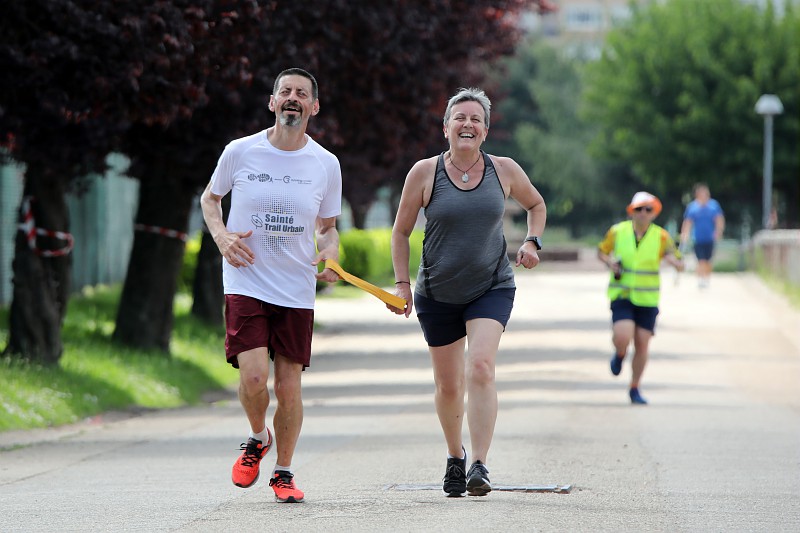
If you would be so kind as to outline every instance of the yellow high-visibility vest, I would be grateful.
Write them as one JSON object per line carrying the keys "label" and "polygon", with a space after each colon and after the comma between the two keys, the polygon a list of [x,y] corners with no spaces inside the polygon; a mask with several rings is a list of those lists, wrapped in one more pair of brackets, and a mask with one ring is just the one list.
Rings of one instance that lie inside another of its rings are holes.
{"label": "yellow high-visibility vest", "polygon": [[613,272],[610,276],[608,291],[609,300],[628,299],[635,305],[646,307],[658,307],[660,292],[660,279],[659,272],[662,228],[654,224],[650,225],[642,238],[637,245],[632,221],[624,221],[615,225],[615,241],[614,254],[621,263],[622,269],[622,274],[619,280],[614,279]]}

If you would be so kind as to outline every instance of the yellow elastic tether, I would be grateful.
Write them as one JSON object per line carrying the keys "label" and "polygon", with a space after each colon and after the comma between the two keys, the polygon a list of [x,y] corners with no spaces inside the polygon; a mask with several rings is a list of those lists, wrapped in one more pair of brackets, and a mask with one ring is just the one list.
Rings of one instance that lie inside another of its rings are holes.
{"label": "yellow elastic tether", "polygon": [[390,305],[399,309],[405,309],[407,305],[407,301],[399,296],[394,295],[347,272],[333,259],[326,259],[325,266],[333,270],[345,281],[375,296],[382,301]]}

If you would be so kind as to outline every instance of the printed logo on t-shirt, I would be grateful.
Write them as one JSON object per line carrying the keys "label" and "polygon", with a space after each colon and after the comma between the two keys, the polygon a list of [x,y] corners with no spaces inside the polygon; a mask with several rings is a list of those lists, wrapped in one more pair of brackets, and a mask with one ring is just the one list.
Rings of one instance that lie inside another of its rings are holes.
{"label": "printed logo on t-shirt", "polygon": [[273,177],[266,173],[257,174],[251,173],[247,175],[247,180],[254,181],[273,183],[279,182],[285,184],[310,185],[313,180],[301,178],[293,178],[292,176],[288,175],[278,178],[273,179]]}
{"label": "printed logo on t-shirt", "polygon": [[254,236],[260,244],[266,257],[281,257],[288,253],[294,253],[305,230],[304,226],[298,223],[295,216],[277,212],[253,213],[250,218],[254,228]]}
{"label": "printed logo on t-shirt", "polygon": [[250,213],[250,221],[254,228],[254,235],[263,248],[263,253],[270,257],[280,257],[287,253],[294,253],[301,242],[306,229],[306,223],[298,210],[295,195],[289,194],[276,194],[272,192],[266,193],[256,204],[258,211]]}
{"label": "printed logo on t-shirt", "polygon": [[295,235],[303,233],[305,228],[301,225],[296,225],[294,216],[275,213],[251,214],[251,221],[257,229],[263,229],[265,232],[276,235]]}

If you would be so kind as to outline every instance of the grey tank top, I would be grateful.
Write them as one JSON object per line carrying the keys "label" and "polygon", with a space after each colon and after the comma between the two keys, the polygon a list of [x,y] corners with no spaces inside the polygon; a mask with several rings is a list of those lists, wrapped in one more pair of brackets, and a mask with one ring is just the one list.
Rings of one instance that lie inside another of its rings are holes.
{"label": "grey tank top", "polygon": [[489,290],[500,288],[515,288],[514,275],[507,254],[507,248],[503,230],[503,216],[505,208],[505,196],[490,156],[482,152],[485,165],[483,177],[478,186],[470,190],[459,189],[450,179],[445,169],[443,152],[438,158],[430,200],[424,212],[427,219],[423,244],[422,256],[415,289],[416,293],[442,303],[461,304],[467,303],[479,297]]}

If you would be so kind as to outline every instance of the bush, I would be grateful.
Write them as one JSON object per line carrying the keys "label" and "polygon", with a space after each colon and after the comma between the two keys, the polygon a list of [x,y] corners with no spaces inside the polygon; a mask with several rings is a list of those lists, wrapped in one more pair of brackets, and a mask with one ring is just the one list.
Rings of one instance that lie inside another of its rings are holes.
{"label": "bush", "polygon": [[370,261],[371,263],[372,238],[368,230],[352,229],[345,232],[340,235],[340,263],[344,269],[355,276],[366,279],[371,278],[371,272]]}
{"label": "bush", "polygon": [[[390,283],[394,281],[394,271],[391,254],[391,228],[379,228],[367,230],[353,229],[340,234],[340,262],[345,270],[356,276],[376,284]],[[422,248],[423,232],[415,229],[410,238],[410,274],[415,278],[419,265]]]}
{"label": "bush", "polygon": [[197,259],[201,244],[202,232],[198,231],[193,237],[189,238],[186,242],[183,261],[178,282],[178,292],[192,292],[193,282],[197,265]]}
{"label": "bush", "polygon": [[372,245],[369,260],[369,275],[375,279],[392,278],[394,274],[391,252],[391,228],[376,229],[368,230],[369,237]]}

